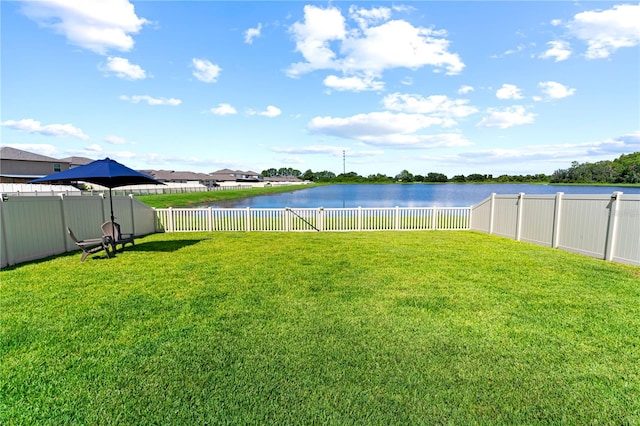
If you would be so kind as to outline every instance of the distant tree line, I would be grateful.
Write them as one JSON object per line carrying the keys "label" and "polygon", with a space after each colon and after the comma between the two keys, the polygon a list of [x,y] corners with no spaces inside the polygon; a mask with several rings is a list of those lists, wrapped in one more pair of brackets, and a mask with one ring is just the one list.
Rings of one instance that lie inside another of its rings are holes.
{"label": "distant tree line", "polygon": [[595,163],[583,163],[573,162],[571,168],[564,170],[558,170],[550,176],[545,174],[509,175],[504,174],[496,177],[490,174],[482,174],[474,173],[467,175],[456,175],[450,178],[444,174],[436,172],[430,172],[424,175],[413,174],[407,170],[403,170],[395,176],[388,176],[380,173],[362,176],[354,172],[348,172],[336,175],[335,173],[328,171],[315,172],[309,169],[303,173],[299,170],[291,168],[272,168],[262,171],[262,175],[266,177],[281,176],[292,176],[305,180],[323,183],[414,183],[445,183],[449,182],[456,183],[640,183],[640,152],[629,154],[624,154],[612,161],[603,161]]}
{"label": "distant tree line", "polygon": [[640,183],[640,152],[636,152],[629,154],[623,154],[618,158],[612,161],[602,161],[594,163],[579,163],[576,161],[572,162],[571,167],[567,169],[560,169],[554,172],[551,176],[551,183]]}

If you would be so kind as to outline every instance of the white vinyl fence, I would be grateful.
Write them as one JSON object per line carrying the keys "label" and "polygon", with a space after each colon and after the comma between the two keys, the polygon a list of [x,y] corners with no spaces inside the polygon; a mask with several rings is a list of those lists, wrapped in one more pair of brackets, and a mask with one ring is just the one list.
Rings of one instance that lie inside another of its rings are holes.
{"label": "white vinyl fence", "polygon": [[561,193],[553,195],[526,195],[522,193],[514,195],[492,195],[472,208],[470,229],[519,240],[561,249],[607,260],[640,265],[640,195],[628,195],[621,192],[611,194],[590,194],[568,195]]}
{"label": "white vinyl fence", "polygon": [[[629,195],[618,192],[609,195],[567,195],[560,193],[553,195],[492,195],[473,207],[347,208],[217,209],[213,208],[177,209],[154,209],[130,196],[113,196],[115,218],[125,233],[133,233],[138,236],[158,232],[231,231],[267,231],[290,232],[404,230],[473,230],[570,251],[612,261],[640,265],[640,195]],[[59,195],[30,197],[23,196],[3,198],[0,202],[0,268],[77,249],[65,232],[68,225],[80,239],[99,237],[101,233],[100,225],[109,219],[109,198],[103,196],[83,197]]]}
{"label": "white vinyl fence", "polygon": [[159,230],[167,232],[226,231],[277,231],[281,232],[304,231],[363,231],[386,230],[464,230],[469,228],[471,208],[467,207],[459,207],[365,208],[280,208],[276,209],[256,208],[224,209],[208,208],[156,209]]}
{"label": "white vinyl fence", "polygon": [[[23,196],[2,198],[0,202],[0,267],[11,265],[76,250],[76,246],[68,236],[66,228],[70,227],[78,239],[96,238],[101,236],[101,224],[111,219],[109,198],[101,196],[85,197],[59,195],[30,197]],[[121,225],[123,233],[133,233],[138,236],[156,232],[155,225],[155,215],[154,210],[131,196],[113,196],[113,205],[115,220]]]}

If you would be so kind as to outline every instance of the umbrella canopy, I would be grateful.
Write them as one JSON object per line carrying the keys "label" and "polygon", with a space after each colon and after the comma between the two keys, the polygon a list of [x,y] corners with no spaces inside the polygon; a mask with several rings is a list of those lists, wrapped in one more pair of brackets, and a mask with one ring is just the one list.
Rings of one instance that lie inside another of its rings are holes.
{"label": "umbrella canopy", "polygon": [[106,158],[102,160],[97,160],[87,164],[63,171],[30,181],[30,183],[39,183],[59,181],[84,181],[100,185],[109,188],[109,192],[111,216],[111,221],[114,222],[113,205],[111,189],[121,186],[143,184],[165,184],[145,174],[141,173],[111,159]]}
{"label": "umbrella canopy", "polygon": [[31,181],[30,183],[40,183],[56,181],[77,181],[79,180],[97,184],[109,188],[114,188],[127,185],[146,184],[164,184],[147,175],[139,172],[108,158],[101,160],[97,160],[87,164],[56,173],[37,179]]}

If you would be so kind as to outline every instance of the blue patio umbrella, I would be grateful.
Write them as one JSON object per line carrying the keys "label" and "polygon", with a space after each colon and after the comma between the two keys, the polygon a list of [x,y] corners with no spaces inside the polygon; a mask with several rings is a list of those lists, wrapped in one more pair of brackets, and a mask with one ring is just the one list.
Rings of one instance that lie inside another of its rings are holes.
{"label": "blue patio umbrella", "polygon": [[118,162],[108,158],[101,160],[97,160],[87,164],[52,174],[30,181],[30,183],[38,183],[64,181],[83,181],[97,184],[109,188],[111,222],[114,223],[114,218],[112,196],[111,189],[117,187],[129,185],[148,184],[165,184],[149,176],[132,169]]}

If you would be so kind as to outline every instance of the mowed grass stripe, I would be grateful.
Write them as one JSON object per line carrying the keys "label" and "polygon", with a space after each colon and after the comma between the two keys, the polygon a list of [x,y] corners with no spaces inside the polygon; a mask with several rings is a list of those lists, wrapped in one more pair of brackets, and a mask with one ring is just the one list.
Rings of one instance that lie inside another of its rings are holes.
{"label": "mowed grass stripe", "polygon": [[640,421],[640,268],[610,263],[570,253],[471,232],[402,232],[362,233],[225,233],[157,234],[136,240],[136,246],[112,259],[93,258],[82,264],[75,253],[0,271],[0,424],[236,424],[275,423],[286,424],[577,423],[632,424]]}

